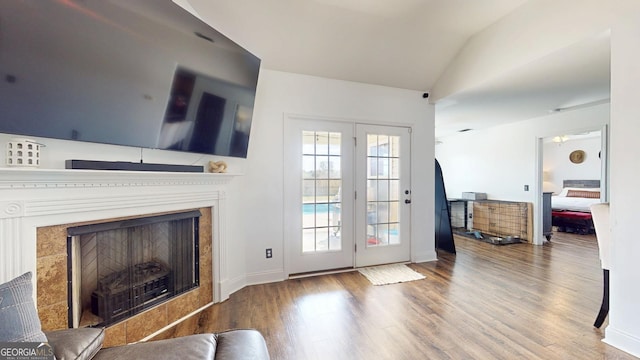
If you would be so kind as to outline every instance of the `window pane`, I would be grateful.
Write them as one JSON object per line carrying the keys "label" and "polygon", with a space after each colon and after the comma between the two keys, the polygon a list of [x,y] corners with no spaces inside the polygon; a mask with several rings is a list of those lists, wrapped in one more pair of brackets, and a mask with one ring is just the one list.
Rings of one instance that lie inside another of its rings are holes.
{"label": "window pane", "polygon": [[389,180],[390,188],[389,200],[396,201],[400,199],[400,181],[398,180]]}
{"label": "window pane", "polygon": [[367,169],[368,178],[377,178],[378,168],[378,163],[377,158],[373,157],[369,157],[368,159],[367,157],[367,161],[368,171]]}
{"label": "window pane", "polygon": [[386,224],[379,224],[377,230],[377,238],[379,242],[378,245],[387,245],[389,244],[389,240],[388,225]]}
{"label": "window pane", "polygon": [[327,228],[317,228],[316,231],[316,251],[326,251],[330,248],[328,248],[329,238],[329,229]]}
{"label": "window pane", "polygon": [[388,178],[389,176],[389,159],[387,158],[378,158],[378,177],[381,178]]}
{"label": "window pane", "polygon": [[330,199],[329,190],[329,180],[316,180],[316,193],[315,202],[318,203],[328,203]]}
{"label": "window pane", "polygon": [[390,224],[389,227],[389,243],[392,244],[398,244],[400,243],[400,239],[399,224],[395,223],[396,224]]}
{"label": "window pane", "polygon": [[378,238],[377,227],[376,225],[371,225],[367,227],[367,247],[373,247],[377,246],[379,242]]}
{"label": "window pane", "polygon": [[389,204],[386,202],[378,202],[377,205],[377,223],[388,223],[389,221]]}
{"label": "window pane", "polygon": [[303,179],[310,179],[315,177],[315,157],[312,155],[303,155],[302,160],[302,175]]}
{"label": "window pane", "polygon": [[378,139],[377,135],[368,134],[367,137],[367,155],[370,156],[377,156],[378,154]]}
{"label": "window pane", "polygon": [[378,184],[377,180],[368,180],[367,183],[367,200],[370,201],[374,201],[378,200],[377,197],[377,184]]}
{"label": "window pane", "polygon": [[400,137],[398,136],[391,136],[389,137],[390,141],[390,149],[389,156],[398,158],[399,156],[400,158]]}
{"label": "window pane", "polygon": [[380,201],[388,201],[389,199],[389,181],[387,180],[378,180],[377,183],[377,200]]}
{"label": "window pane", "polygon": [[323,155],[328,155],[329,153],[329,133],[327,132],[316,132],[316,154]]}
{"label": "window pane", "polygon": [[316,178],[323,179],[328,179],[329,177],[329,157],[327,156],[316,156],[316,160],[315,171]]}
{"label": "window pane", "polygon": [[330,180],[329,183],[329,202],[341,202],[341,185],[342,181],[340,180]]}
{"label": "window pane", "polygon": [[341,158],[338,156],[330,156],[329,159],[329,178],[333,179],[337,179],[341,177]]}
{"label": "window pane", "polygon": [[302,214],[303,224],[303,228],[311,228],[315,227],[315,211],[314,213],[315,206],[312,204],[305,204],[302,206],[302,210],[303,216]]}
{"label": "window pane", "polygon": [[329,217],[328,204],[316,204],[315,207],[315,211],[316,211],[315,215],[316,227],[325,227],[329,226]]}
{"label": "window pane", "polygon": [[303,203],[311,203],[315,202],[315,180],[303,180],[302,183],[302,199]]}
{"label": "window pane", "polygon": [[330,155],[341,155],[341,133],[330,133],[330,137],[329,152]]}
{"label": "window pane", "polygon": [[333,251],[337,251],[342,249],[340,230],[340,227],[330,227],[329,230],[330,235],[329,246],[329,250]]}
{"label": "window pane", "polygon": [[329,204],[329,219],[330,217],[329,225],[332,226],[340,226],[341,224],[341,209],[340,204]]}
{"label": "window pane", "polygon": [[389,221],[390,223],[395,222],[399,222],[400,218],[400,207],[399,209],[400,203],[398,202],[390,202],[389,205]]}
{"label": "window pane", "polygon": [[385,135],[378,135],[378,156],[381,157],[385,156],[383,157],[389,156],[389,136]]}
{"label": "window pane", "polygon": [[368,202],[367,207],[367,224],[369,225],[373,225],[377,223],[377,207],[375,202]]}
{"label": "window pane", "polygon": [[311,252],[315,251],[315,229],[304,229],[302,232],[302,251],[305,252]]}
{"label": "window pane", "polygon": [[302,134],[302,148],[303,146],[302,153],[305,154],[314,154],[315,152],[315,132],[311,131],[303,131]]}
{"label": "window pane", "polygon": [[390,159],[391,164],[390,165],[390,177],[394,179],[399,179],[400,177],[400,159]]}

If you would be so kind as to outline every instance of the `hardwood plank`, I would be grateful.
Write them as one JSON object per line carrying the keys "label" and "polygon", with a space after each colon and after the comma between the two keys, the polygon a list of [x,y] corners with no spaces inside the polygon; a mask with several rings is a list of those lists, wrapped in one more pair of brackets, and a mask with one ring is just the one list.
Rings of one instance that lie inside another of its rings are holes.
{"label": "hardwood plank", "polygon": [[600,306],[602,282],[595,236],[555,233],[551,242],[543,246],[524,244],[497,246],[471,239],[456,237],[457,255],[441,252],[439,261],[409,265],[426,276],[424,280],[384,286],[373,286],[357,272],[326,275],[247,287],[231,295],[230,299],[205,310],[199,322],[199,332],[212,332],[234,328],[256,328],[264,334],[273,359],[539,359],[634,359],[636,358],[601,342],[604,332],[592,326]]}

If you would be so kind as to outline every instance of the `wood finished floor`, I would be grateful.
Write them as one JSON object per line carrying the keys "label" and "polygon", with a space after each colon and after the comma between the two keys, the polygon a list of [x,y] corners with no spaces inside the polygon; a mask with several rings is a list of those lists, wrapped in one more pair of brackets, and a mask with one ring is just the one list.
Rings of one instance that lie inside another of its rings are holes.
{"label": "wood finished floor", "polygon": [[216,331],[232,328],[257,328],[265,337],[272,359],[545,359],[637,359],[600,341],[605,333],[592,325],[600,306],[602,281],[595,237],[556,233],[549,244],[538,246],[523,244],[497,246],[470,239],[456,238],[457,255],[440,253],[440,261],[409,265],[427,277],[423,280],[384,286],[373,286],[358,272],[327,275],[247,287],[233,294],[226,302],[215,305],[206,312],[203,331]]}

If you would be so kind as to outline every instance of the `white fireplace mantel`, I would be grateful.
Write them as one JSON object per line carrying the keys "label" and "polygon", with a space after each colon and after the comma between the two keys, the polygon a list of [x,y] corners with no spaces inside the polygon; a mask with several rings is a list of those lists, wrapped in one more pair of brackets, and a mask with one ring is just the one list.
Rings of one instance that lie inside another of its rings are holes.
{"label": "white fireplace mantel", "polygon": [[8,168],[0,170],[0,283],[7,281],[29,270],[36,274],[36,231],[38,227],[139,215],[204,207],[212,207],[214,280],[214,300],[219,301],[229,295],[222,294],[221,283],[226,280],[225,262],[222,256],[226,241],[225,234],[226,223],[225,204],[227,185],[237,174],[148,172],[76,170],[19,169]]}

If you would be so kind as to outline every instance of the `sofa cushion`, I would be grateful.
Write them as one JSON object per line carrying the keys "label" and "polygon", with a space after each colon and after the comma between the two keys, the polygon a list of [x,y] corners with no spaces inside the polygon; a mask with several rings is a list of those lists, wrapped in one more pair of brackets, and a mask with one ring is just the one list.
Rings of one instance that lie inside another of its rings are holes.
{"label": "sofa cushion", "polygon": [[58,330],[45,333],[49,341],[49,344],[53,347],[56,360],[91,360],[101,348],[104,340],[104,329],[92,328],[78,328],[76,329],[70,329]]}
{"label": "sofa cushion", "polygon": [[47,342],[47,338],[41,329],[41,325],[33,299],[32,275],[30,271],[24,274],[6,283],[0,285],[0,325],[0,342]]}
{"label": "sofa cushion", "polygon": [[199,334],[182,337],[127,345],[103,349],[95,356],[94,360],[129,359],[143,360],[148,359],[173,359],[188,360],[215,359],[216,342],[213,334]]}
{"label": "sofa cushion", "polygon": [[187,360],[214,360],[240,360],[244,359],[259,360],[270,360],[264,337],[257,330],[231,330],[217,334],[200,334],[162,340],[139,343],[103,349],[95,356],[94,360],[128,359],[145,360],[155,360],[161,358]]}
{"label": "sofa cushion", "polygon": [[257,330],[249,329],[242,329],[240,330],[232,330],[216,334],[217,343],[216,360],[234,359],[232,360],[268,359],[270,358],[264,338]]}

